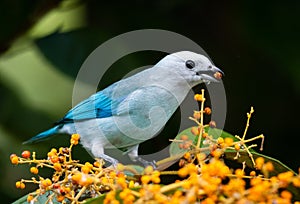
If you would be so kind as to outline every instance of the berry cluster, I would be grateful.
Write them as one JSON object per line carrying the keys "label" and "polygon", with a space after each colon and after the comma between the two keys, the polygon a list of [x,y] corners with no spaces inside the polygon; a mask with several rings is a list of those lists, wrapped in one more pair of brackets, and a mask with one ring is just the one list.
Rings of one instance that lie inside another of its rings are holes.
{"label": "berry cluster", "polygon": [[[92,164],[88,162],[82,164],[78,161],[72,159],[72,147],[78,144],[80,137],[77,133],[70,138],[71,147],[52,148],[48,153],[46,159],[37,159],[35,152],[24,151],[20,157],[13,153],[10,157],[11,163],[15,165],[24,164],[30,164],[30,172],[37,176],[29,180],[23,179],[16,182],[16,187],[22,189],[26,188],[26,183],[33,183],[38,185],[38,189],[27,196],[27,201],[31,203],[37,202],[39,197],[47,195],[47,202],[76,203],[85,202],[87,198],[100,199],[95,201],[107,204],[156,203],[200,203],[204,204],[223,203],[289,203],[293,202],[293,195],[287,188],[292,185],[296,188],[300,188],[300,176],[291,171],[285,172],[270,176],[274,169],[273,164],[262,157],[254,158],[250,150],[257,144],[245,145],[258,139],[264,140],[264,136],[260,135],[249,139],[245,139],[253,108],[247,115],[247,123],[243,136],[215,138],[206,131],[206,127],[216,127],[214,120],[204,126],[203,121],[204,114],[211,115],[211,109],[204,106],[205,99],[203,89],[201,94],[196,94],[194,99],[202,103],[200,111],[195,111],[191,118],[197,125],[190,130],[195,139],[191,139],[188,135],[182,135],[177,139],[172,140],[184,153],[179,157],[179,171],[159,171],[150,166],[138,171],[131,166],[125,166],[119,163],[116,168],[109,167],[105,168],[103,160],[97,160]],[[245,165],[235,170],[226,165],[222,157],[228,149],[236,152],[236,159],[240,157],[241,152],[247,153],[256,171],[245,172]],[[170,184],[161,184],[161,175],[177,175],[179,179]],[[53,174],[51,178],[44,178],[39,175],[40,169],[45,167],[53,169]],[[300,204],[295,200],[294,204]]]}

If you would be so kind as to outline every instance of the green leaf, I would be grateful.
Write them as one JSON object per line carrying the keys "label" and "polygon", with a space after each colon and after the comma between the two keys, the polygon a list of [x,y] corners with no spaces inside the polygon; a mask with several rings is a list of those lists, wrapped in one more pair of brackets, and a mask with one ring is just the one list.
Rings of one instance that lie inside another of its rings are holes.
{"label": "green leaf", "polygon": [[[47,193],[44,194],[39,196],[38,197],[36,202],[33,203],[36,204],[43,204],[47,203],[49,194]],[[28,194],[13,202],[12,204],[30,204],[27,202],[27,198],[29,194]],[[52,202],[52,204],[60,204],[62,203],[55,200],[57,199],[53,199]]]}
{"label": "green leaf", "polygon": [[[272,175],[276,175],[279,173],[287,171],[294,171],[281,162],[271,157],[258,153],[254,150],[250,148],[250,152],[252,153],[254,159],[259,158],[257,157],[262,157],[264,158],[266,162],[269,161],[273,162],[274,167],[274,171],[270,174]],[[253,169],[253,164],[249,156],[246,152],[242,151],[240,151],[240,156],[238,159],[234,159],[236,155],[237,152],[234,150],[226,150],[225,155],[225,159],[234,161],[241,164],[245,161],[246,162],[246,166]],[[231,138],[235,141],[239,140],[234,136],[227,132],[226,131],[215,128],[205,128],[205,131],[215,139],[219,138],[217,137],[227,138],[227,137]],[[170,146],[170,153],[171,157],[175,155],[182,154],[184,154],[188,150],[179,148],[178,142],[172,142]],[[180,140],[181,136],[183,135],[187,135],[189,139],[190,140],[194,141],[194,144],[196,144],[196,136],[191,133],[191,128],[188,128],[177,135],[175,139]],[[203,143],[200,147],[204,147]]]}

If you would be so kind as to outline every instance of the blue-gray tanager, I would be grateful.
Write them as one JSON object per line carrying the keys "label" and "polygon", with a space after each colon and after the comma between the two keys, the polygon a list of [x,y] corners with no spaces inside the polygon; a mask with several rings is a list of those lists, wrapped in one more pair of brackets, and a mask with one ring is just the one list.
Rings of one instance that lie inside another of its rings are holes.
{"label": "blue-gray tanager", "polygon": [[104,149],[109,148],[115,148],[126,150],[131,160],[141,162],[145,165],[151,164],[138,156],[138,148],[139,144],[155,136],[164,126],[181,103],[185,98],[192,87],[203,82],[218,82],[222,76],[223,72],[212,64],[208,58],[202,55],[187,51],[181,51],[166,56],[151,68],[147,69],[127,78],[121,80],[94,94],[74,107],[52,128],[41,133],[24,143],[31,143],[45,139],[54,134],[64,133],[69,134],[80,133],[80,141],[84,148],[96,158],[101,158],[115,165],[119,162],[104,153]]}

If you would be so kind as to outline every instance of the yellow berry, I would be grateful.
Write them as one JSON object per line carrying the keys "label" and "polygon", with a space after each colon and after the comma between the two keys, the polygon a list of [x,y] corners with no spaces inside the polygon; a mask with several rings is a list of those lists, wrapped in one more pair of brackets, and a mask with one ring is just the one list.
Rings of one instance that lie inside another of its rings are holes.
{"label": "yellow berry", "polygon": [[195,94],[194,97],[195,100],[198,101],[202,102],[203,100],[203,95],[201,94]]}
{"label": "yellow berry", "polygon": [[268,161],[270,162],[265,163],[264,167],[263,168],[268,171],[269,171],[269,172],[274,170],[274,166],[273,166],[272,162]]}
{"label": "yellow berry", "polygon": [[128,187],[131,188],[132,188],[136,185],[135,184],[133,180],[130,180],[129,183]]}
{"label": "yellow berry", "polygon": [[38,174],[39,170],[38,172],[38,168],[34,167],[31,167],[30,170],[30,172],[34,174]]}
{"label": "yellow berry", "polygon": [[78,134],[72,134],[71,139],[79,141],[78,140],[80,139],[80,135]]}
{"label": "yellow berry", "polygon": [[150,182],[151,178],[149,175],[143,175],[141,178],[142,185],[143,184],[148,184]]}
{"label": "yellow berry", "polygon": [[222,137],[218,137],[217,142],[219,144],[223,144],[224,143],[224,139]]}
{"label": "yellow berry", "polygon": [[19,160],[18,156],[14,155],[13,157],[12,155],[10,159],[12,164],[18,164]]}
{"label": "yellow berry", "polygon": [[158,176],[155,176],[151,178],[152,182],[156,184],[160,183],[161,180],[160,179]]}
{"label": "yellow berry", "polygon": [[80,135],[78,134],[72,134],[70,141],[71,144],[76,145],[77,145],[80,138]]}

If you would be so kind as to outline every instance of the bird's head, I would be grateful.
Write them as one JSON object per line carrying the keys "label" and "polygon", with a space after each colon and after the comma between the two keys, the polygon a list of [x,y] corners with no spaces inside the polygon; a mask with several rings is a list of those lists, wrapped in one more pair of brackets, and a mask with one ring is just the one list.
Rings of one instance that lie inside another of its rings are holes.
{"label": "bird's head", "polygon": [[167,68],[181,75],[187,82],[193,86],[203,82],[207,83],[212,82],[220,82],[224,74],[221,70],[214,65],[212,63],[208,58],[203,55],[188,51],[181,51],[168,55],[161,60],[157,65],[163,67]]}

